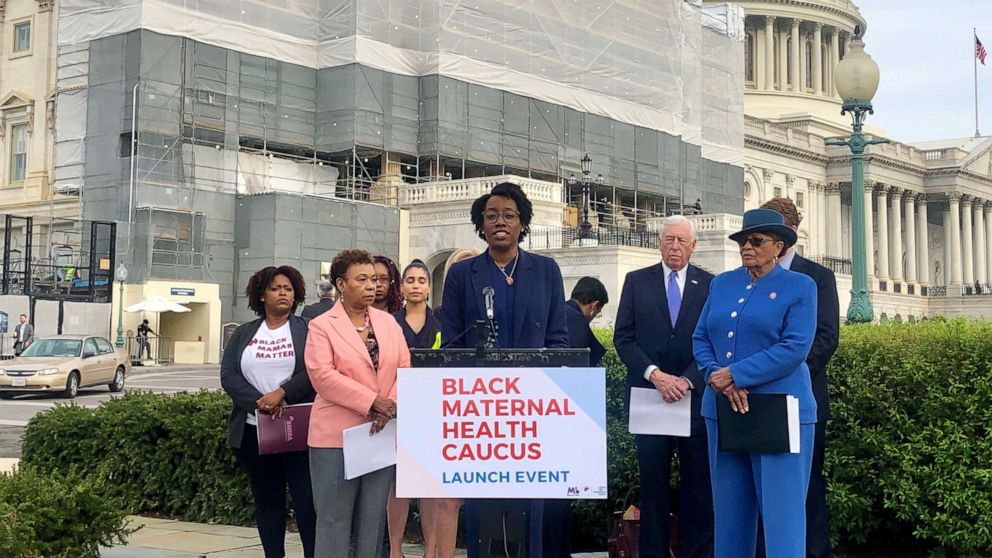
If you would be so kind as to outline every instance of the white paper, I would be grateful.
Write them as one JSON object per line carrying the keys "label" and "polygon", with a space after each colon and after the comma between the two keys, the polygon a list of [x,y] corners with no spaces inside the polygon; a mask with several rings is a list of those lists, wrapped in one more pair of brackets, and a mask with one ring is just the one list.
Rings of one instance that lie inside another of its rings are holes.
{"label": "white paper", "polygon": [[680,401],[673,403],[666,403],[657,389],[639,388],[631,388],[629,420],[629,432],[633,434],[664,435],[682,437],[689,437],[691,429],[691,393],[687,393]]}
{"label": "white paper", "polygon": [[396,464],[396,420],[390,420],[379,433],[370,436],[371,422],[362,424],[343,431],[343,447],[345,474],[345,479],[350,480],[358,477]]}
{"label": "white paper", "polygon": [[796,454],[800,453],[800,430],[799,407],[799,400],[790,394],[787,398],[788,423],[790,446],[790,453]]}

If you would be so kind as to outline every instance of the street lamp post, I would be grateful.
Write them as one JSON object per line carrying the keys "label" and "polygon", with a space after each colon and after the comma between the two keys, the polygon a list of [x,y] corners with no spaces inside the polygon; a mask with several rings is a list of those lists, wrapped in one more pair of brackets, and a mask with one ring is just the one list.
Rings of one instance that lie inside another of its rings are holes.
{"label": "street lamp post", "polygon": [[592,238],[592,225],[588,218],[590,206],[590,193],[594,185],[602,186],[606,180],[600,174],[595,180],[591,179],[591,167],[592,159],[586,153],[581,160],[582,177],[577,180],[573,174],[568,180],[570,186],[581,186],[582,196],[582,220],[579,226],[579,239],[583,240]]}
{"label": "street lamp post", "polygon": [[865,218],[863,154],[867,145],[889,143],[887,139],[865,139],[862,129],[865,118],[874,112],[871,101],[878,88],[879,78],[879,67],[864,50],[861,27],[856,25],[854,38],[850,44],[850,51],[835,68],[835,85],[843,101],[841,114],[851,114],[853,122],[853,133],[846,139],[826,141],[827,145],[847,146],[851,149],[852,227],[852,280],[851,299],[846,318],[851,323],[869,323],[874,319],[867,283],[867,266]]}
{"label": "street lamp post", "polygon": [[118,316],[118,321],[116,343],[115,343],[118,348],[124,347],[123,326],[122,322],[123,310],[123,301],[124,285],[128,276],[128,271],[122,261],[118,266],[115,272],[115,278],[119,285]]}

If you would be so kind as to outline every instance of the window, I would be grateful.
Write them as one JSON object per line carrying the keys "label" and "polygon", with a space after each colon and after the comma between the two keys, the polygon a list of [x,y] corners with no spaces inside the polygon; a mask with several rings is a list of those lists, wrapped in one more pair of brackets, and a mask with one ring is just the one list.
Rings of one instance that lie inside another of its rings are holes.
{"label": "window", "polygon": [[755,35],[751,33],[746,34],[745,51],[745,80],[748,82],[755,82],[757,78],[755,74],[755,58],[756,54],[755,43]]}
{"label": "window", "polygon": [[27,159],[27,124],[18,124],[11,127],[11,137],[10,182],[20,182],[24,181],[26,175]]}
{"label": "window", "polygon": [[786,60],[787,66],[786,77],[788,84],[795,84],[799,81],[793,75],[793,64],[792,39],[790,36],[786,41]]}
{"label": "window", "polygon": [[84,355],[89,354],[95,355],[99,354],[97,351],[96,345],[93,338],[89,338],[85,340],[83,350]]}
{"label": "window", "polygon": [[812,90],[813,84],[813,46],[811,42],[807,40],[805,51],[805,63],[806,67],[805,78],[805,87]]}
{"label": "window", "polygon": [[31,48],[31,22],[27,21],[27,22],[18,23],[14,24],[13,43],[13,53],[16,54],[29,52]]}
{"label": "window", "polygon": [[773,192],[773,197],[782,197],[782,191],[781,187],[774,187]]}
{"label": "window", "polygon": [[804,206],[804,193],[802,192],[797,192],[796,195],[796,204],[798,208],[803,208]]}
{"label": "window", "polygon": [[99,354],[110,354],[114,352],[114,348],[109,341],[103,338],[97,337],[92,339],[96,340],[95,341],[99,351]]}

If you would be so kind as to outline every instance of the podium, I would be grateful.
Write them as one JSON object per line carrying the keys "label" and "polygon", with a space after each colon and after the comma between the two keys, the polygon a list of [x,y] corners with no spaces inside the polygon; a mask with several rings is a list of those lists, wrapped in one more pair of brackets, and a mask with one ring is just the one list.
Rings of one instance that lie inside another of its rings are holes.
{"label": "podium", "polygon": [[[465,501],[465,513],[468,553],[468,558],[539,558],[543,557],[542,546],[544,501],[540,499],[475,499]],[[413,368],[471,368],[475,367],[502,368],[535,367],[544,368],[569,367],[589,367],[589,349],[503,349],[480,346],[475,348],[461,349],[411,349],[411,360]]]}

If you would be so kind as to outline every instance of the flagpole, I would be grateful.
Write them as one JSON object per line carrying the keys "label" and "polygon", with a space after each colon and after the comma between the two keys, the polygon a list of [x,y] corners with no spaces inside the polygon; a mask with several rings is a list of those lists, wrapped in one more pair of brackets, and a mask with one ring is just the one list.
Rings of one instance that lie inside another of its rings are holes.
{"label": "flagpole", "polygon": [[975,137],[980,137],[979,124],[978,99],[977,65],[978,59],[978,55],[976,50],[978,41],[977,36],[977,28],[973,28],[973,41],[972,48],[973,52],[974,74],[975,102],[975,122],[976,126]]}

